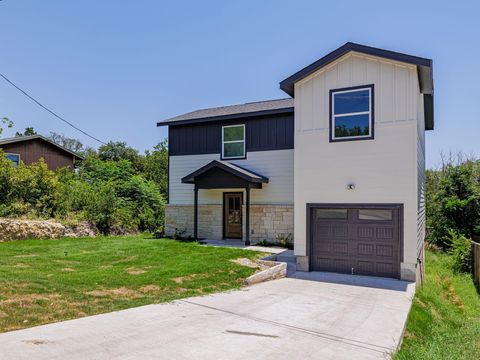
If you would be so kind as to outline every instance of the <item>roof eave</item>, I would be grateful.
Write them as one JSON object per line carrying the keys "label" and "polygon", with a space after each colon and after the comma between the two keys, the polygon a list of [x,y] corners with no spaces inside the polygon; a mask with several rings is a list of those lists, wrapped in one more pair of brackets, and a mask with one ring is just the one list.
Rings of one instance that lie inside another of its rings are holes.
{"label": "roof eave", "polygon": [[204,117],[185,120],[181,120],[163,121],[157,123],[157,127],[175,125],[186,125],[190,124],[210,122],[226,120],[231,120],[242,119],[252,117],[264,116],[280,114],[293,113],[295,107],[287,107],[283,108],[268,110],[264,110],[252,112],[248,112],[217,116],[209,117]]}
{"label": "roof eave", "polygon": [[251,177],[241,172],[230,167],[226,166],[219,161],[213,159],[213,161],[200,168],[188,175],[182,178],[181,181],[182,183],[193,184],[195,183],[195,178],[201,175],[215,167],[217,167],[238,177],[242,179],[251,183],[268,183],[268,178],[247,170],[248,171],[260,177],[258,178]]}

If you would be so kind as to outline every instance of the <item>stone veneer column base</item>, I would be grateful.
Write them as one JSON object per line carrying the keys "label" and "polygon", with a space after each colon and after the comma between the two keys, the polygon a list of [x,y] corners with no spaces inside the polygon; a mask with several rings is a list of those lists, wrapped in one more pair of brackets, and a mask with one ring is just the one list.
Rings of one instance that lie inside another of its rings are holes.
{"label": "stone veneer column base", "polygon": [[[180,233],[184,236],[193,236],[194,224],[194,205],[175,205],[167,204],[165,208],[165,236],[173,237],[176,233]],[[198,210],[199,219],[198,228],[198,234],[199,238],[212,239],[221,239],[223,235],[222,232],[222,224],[223,220],[222,215],[222,205],[212,205],[199,205]]]}
{"label": "stone veneer column base", "polygon": [[310,271],[309,266],[309,257],[307,256],[296,256],[296,270],[299,271],[307,272]]}
{"label": "stone veneer column base", "polygon": [[[252,242],[257,242],[262,240],[266,240],[270,242],[278,242],[280,237],[285,237],[293,233],[293,205],[251,205],[250,210],[250,238]],[[193,205],[179,205],[167,204],[165,210],[165,236],[172,236],[176,233],[184,232],[182,236],[193,236]],[[208,205],[199,205],[199,214],[198,235],[200,238],[213,239],[223,239],[223,205],[219,204],[212,205]],[[243,236],[245,239],[245,206],[243,206]]]}

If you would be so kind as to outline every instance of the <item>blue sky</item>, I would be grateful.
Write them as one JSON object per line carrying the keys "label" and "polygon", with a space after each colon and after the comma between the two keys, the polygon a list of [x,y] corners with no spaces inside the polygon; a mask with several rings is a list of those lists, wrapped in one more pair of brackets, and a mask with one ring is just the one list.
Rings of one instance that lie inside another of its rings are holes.
{"label": "blue sky", "polygon": [[[199,108],[286,97],[278,86],[278,82],[346,42],[351,41],[434,59],[436,130],[427,134],[427,166],[439,165],[441,152],[458,151],[480,155],[480,101],[476,87],[480,80],[479,62],[480,48],[479,3],[443,1],[307,1],[261,0],[223,1],[85,0],[81,1],[49,0],[2,0],[0,4],[0,71],[44,103],[75,124],[103,140],[121,140],[143,151],[151,147],[165,137],[165,130],[155,128],[156,121]],[[0,115],[8,117],[15,122],[15,131],[30,126],[45,134],[54,131],[78,138],[86,144],[96,146],[95,142],[65,125],[35,105],[2,80],[0,84]]]}

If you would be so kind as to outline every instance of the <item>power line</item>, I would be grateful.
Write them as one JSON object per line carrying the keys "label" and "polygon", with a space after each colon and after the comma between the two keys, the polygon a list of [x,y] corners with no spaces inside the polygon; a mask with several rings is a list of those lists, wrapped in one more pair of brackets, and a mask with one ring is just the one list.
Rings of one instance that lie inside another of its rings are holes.
{"label": "power line", "polygon": [[91,135],[76,126],[45,106],[30,95],[14,83],[4,75],[0,72],[0,76],[11,85],[14,87],[39,106],[60,120],[64,122],[73,128],[94,140],[102,144],[106,144],[106,143]]}

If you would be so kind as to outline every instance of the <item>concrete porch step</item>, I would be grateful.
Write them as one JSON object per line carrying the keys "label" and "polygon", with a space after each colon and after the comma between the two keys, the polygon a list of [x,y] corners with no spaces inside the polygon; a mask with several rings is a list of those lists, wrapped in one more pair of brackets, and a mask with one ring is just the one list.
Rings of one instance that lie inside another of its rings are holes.
{"label": "concrete porch step", "polygon": [[282,262],[290,262],[295,263],[296,261],[293,250],[286,250],[276,255],[276,260]]}

